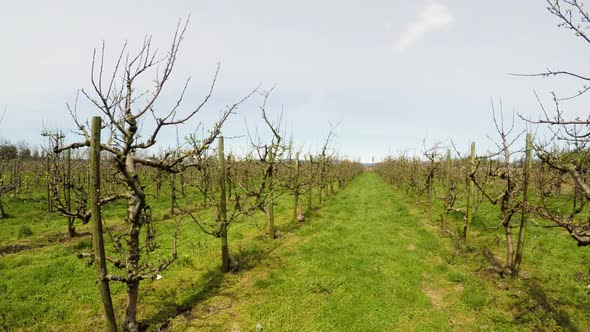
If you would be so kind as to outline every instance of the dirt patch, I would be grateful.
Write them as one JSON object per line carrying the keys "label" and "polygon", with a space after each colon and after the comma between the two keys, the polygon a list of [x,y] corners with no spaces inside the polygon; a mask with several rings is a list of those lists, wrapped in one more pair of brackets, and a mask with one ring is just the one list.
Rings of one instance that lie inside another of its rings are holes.
{"label": "dirt patch", "polygon": [[416,249],[416,245],[412,243],[408,245],[407,248],[408,251],[415,251]]}
{"label": "dirt patch", "polygon": [[211,298],[208,302],[204,307],[204,312],[208,315],[213,315],[217,314],[222,311],[231,308],[233,304],[233,299],[228,296],[221,295]]}
{"label": "dirt patch", "polygon": [[31,249],[39,247],[40,246],[34,246],[26,244],[11,244],[9,245],[1,246],[0,249],[0,256],[17,253],[22,251]]}
{"label": "dirt patch", "polygon": [[91,236],[91,232],[80,232],[82,233],[77,233],[72,237],[65,233],[57,233],[51,234],[46,236],[47,241],[50,243],[65,243],[76,242],[74,241],[79,240],[82,238]]}
{"label": "dirt patch", "polygon": [[434,234],[440,230],[440,226],[437,225],[435,221],[430,221],[427,219],[421,219],[418,224],[424,228],[425,229],[433,233]]}
{"label": "dirt patch", "polygon": [[[41,238],[28,239],[20,243],[16,243],[0,246],[0,256],[18,253],[27,250],[35,249],[56,244],[70,244],[78,242],[91,235],[91,233],[87,232],[78,233],[75,237],[70,237],[65,233],[54,233],[42,236]],[[30,242],[35,243],[35,244],[28,243]]]}
{"label": "dirt patch", "polygon": [[437,255],[428,255],[423,258],[423,261],[430,266],[437,266],[441,265],[446,264],[444,259],[441,257]]}
{"label": "dirt patch", "polygon": [[239,324],[236,322],[234,322],[229,331],[232,332],[241,332],[241,330]]}
{"label": "dirt patch", "polygon": [[255,286],[258,281],[267,279],[268,278],[270,274],[268,271],[254,270],[253,271],[249,271],[249,273],[241,275],[239,283],[240,288],[241,287],[250,288]]}
{"label": "dirt patch", "polygon": [[435,308],[440,310],[440,309],[444,308],[445,304],[444,298],[445,294],[445,291],[441,289],[437,289],[428,284],[423,282],[422,287],[423,292],[425,293],[430,300],[432,304]]}

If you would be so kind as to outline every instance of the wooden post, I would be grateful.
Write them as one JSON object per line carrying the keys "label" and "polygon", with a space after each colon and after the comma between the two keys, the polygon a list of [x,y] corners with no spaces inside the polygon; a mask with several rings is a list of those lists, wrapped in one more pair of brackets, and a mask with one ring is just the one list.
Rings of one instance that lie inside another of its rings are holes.
{"label": "wooden post", "polygon": [[[65,179],[64,190],[66,207],[67,211],[71,213],[72,206],[71,201],[71,150],[69,149],[65,151]],[[68,233],[70,237],[75,237],[76,233],[74,225],[75,218],[72,216],[68,216]]]}
{"label": "wooden post", "polygon": [[532,136],[529,132],[526,137],[526,144],[525,161],[523,167],[523,203],[519,235],[515,257],[514,266],[512,270],[512,277],[518,277],[520,266],[522,259],[525,241],[526,229],[529,218],[529,212],[527,211],[527,207],[529,200],[529,192],[530,176],[532,161]]}
{"label": "wooden post", "polygon": [[297,220],[299,203],[299,166],[300,168],[299,161],[299,152],[297,152],[295,157],[294,172],[294,185],[295,189],[294,194],[294,203],[293,220]]}
{"label": "wooden post", "polygon": [[175,210],[177,197],[176,194],[176,177],[174,173],[170,173],[170,191],[171,189],[170,195],[171,201],[170,210],[170,214],[173,215],[175,214]]}
{"label": "wooden post", "polygon": [[452,178],[451,180],[452,165],[451,150],[447,148],[446,161],[446,175],[445,173],[446,178],[445,180],[447,188],[446,187],[445,207],[444,205],[445,210],[443,211],[442,224],[441,226],[445,225],[448,221],[449,211],[448,209],[450,204],[452,192]]}
{"label": "wooden post", "polygon": [[220,190],[219,211],[219,225],[221,244],[222,272],[229,272],[230,268],[229,250],[227,238],[227,212],[226,189],[226,172],[224,150],[224,140],[223,136],[219,136],[218,141],[219,170],[219,186]]}
{"label": "wooden post", "polygon": [[274,166],[274,158],[275,158],[272,146],[269,155],[269,160],[271,167],[269,177],[269,193],[266,212],[267,212],[267,233],[270,238],[273,239],[275,238],[274,219],[274,171],[275,173]]}
{"label": "wooden post", "polygon": [[446,162],[446,180],[447,190],[450,190],[451,184],[452,186],[451,179],[452,165],[451,150],[449,149],[447,149]]}
{"label": "wooden post", "polygon": [[186,196],[186,192],[185,185],[186,181],[185,180],[185,172],[181,172],[179,175],[180,184],[181,188],[180,191],[183,198]]}
{"label": "wooden post", "polygon": [[312,202],[313,190],[313,172],[314,174],[313,167],[313,158],[311,154],[309,157],[309,161],[310,175],[309,173],[310,178],[308,192],[308,205],[307,210],[311,213],[313,206]]}
{"label": "wooden post", "polygon": [[53,201],[51,195],[51,182],[50,178],[51,174],[50,165],[50,158],[51,158],[49,153],[47,153],[46,160],[46,180],[47,200],[47,206],[48,212],[52,212],[53,210]]}
{"label": "wooden post", "polygon": [[155,177],[156,187],[156,198],[159,199],[161,191],[162,181],[162,172],[159,168],[158,170],[157,168]]}
{"label": "wooden post", "polygon": [[467,218],[465,224],[463,237],[465,245],[469,243],[470,233],[470,229],[473,216],[473,202],[474,196],[473,194],[474,184],[470,176],[474,170],[475,162],[475,142],[471,142],[471,151],[470,160],[468,168],[467,181],[467,212],[466,210]]}
{"label": "wooden post", "polygon": [[99,278],[100,290],[105,313],[105,317],[109,331],[117,331],[117,326],[111,296],[109,281],[104,277],[107,275],[106,260],[103,237],[100,201],[100,153],[101,117],[92,117],[92,129],[90,149],[90,202],[92,222],[92,239],[95,262]]}
{"label": "wooden post", "polygon": [[323,194],[326,195],[323,192],[324,186],[324,158],[323,154],[320,158],[320,163],[319,182],[318,201],[320,205],[323,203],[323,199],[322,196]]}

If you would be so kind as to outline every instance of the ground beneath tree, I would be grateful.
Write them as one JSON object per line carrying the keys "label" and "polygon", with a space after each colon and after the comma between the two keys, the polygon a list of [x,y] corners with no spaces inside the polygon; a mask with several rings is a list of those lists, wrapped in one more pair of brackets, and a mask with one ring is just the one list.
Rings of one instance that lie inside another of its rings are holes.
{"label": "ground beneath tree", "polygon": [[[166,326],[172,330],[207,330],[252,331],[262,327],[263,331],[419,331],[528,330],[538,322],[526,325],[518,324],[517,315],[511,307],[499,302],[490,281],[461,255],[453,245],[453,240],[441,236],[435,222],[427,221],[425,214],[371,172],[365,172],[336,195],[332,197],[302,225],[283,231],[283,236],[273,249],[259,255],[259,261],[246,268],[229,282],[216,284],[198,305],[182,312]],[[574,330],[578,329],[566,319],[567,329]]]}

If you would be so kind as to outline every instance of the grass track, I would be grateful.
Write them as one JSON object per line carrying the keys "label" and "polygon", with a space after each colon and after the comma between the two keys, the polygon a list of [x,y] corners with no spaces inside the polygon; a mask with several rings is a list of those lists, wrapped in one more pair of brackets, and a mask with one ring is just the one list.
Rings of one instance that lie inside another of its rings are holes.
{"label": "grass track", "polygon": [[435,235],[421,219],[401,198],[375,174],[368,172],[361,175],[335,197],[331,198],[308,222],[297,229],[253,269],[242,274],[238,282],[194,308],[192,313],[174,321],[172,325],[174,330],[253,330],[259,322],[265,331],[374,331],[489,330],[501,327],[510,328],[510,314],[485,309],[490,297],[488,287],[476,277],[457,264],[459,259],[451,252],[449,242]]}
{"label": "grass track", "polygon": [[[442,236],[435,222],[428,222],[425,211],[420,211],[412,198],[407,197],[386,184],[374,173],[366,172],[330,198],[301,225],[290,220],[292,196],[282,196],[277,207],[277,225],[283,235],[275,241],[266,238],[249,223],[236,224],[230,234],[231,253],[240,261],[240,273],[219,273],[219,242],[203,234],[189,223],[181,227],[180,258],[160,281],[144,281],[141,286],[140,319],[151,331],[163,325],[174,331],[255,331],[259,322],[268,331],[552,331],[558,330],[590,331],[590,302],[584,277],[575,277],[586,269],[584,252],[575,251],[568,239],[553,240],[556,234],[532,228],[522,277],[517,280],[503,279],[488,270],[489,263],[481,252],[486,248],[501,252],[501,244],[476,235],[477,245],[470,252],[456,246],[455,240]],[[89,238],[61,243],[42,243],[41,247],[0,257],[0,321],[0,330],[65,331],[102,331],[101,311],[94,270],[75,257],[76,252],[89,248]],[[113,299],[120,319],[124,309],[124,288],[115,282]],[[172,232],[170,220],[163,218],[157,223],[162,244],[168,243]],[[167,205],[164,201],[157,211],[166,211]],[[493,210],[482,212],[478,216],[493,215]],[[574,258],[573,264],[564,266],[563,262]],[[161,251],[166,255],[169,248],[164,246]],[[40,232],[44,224],[34,229]]]}

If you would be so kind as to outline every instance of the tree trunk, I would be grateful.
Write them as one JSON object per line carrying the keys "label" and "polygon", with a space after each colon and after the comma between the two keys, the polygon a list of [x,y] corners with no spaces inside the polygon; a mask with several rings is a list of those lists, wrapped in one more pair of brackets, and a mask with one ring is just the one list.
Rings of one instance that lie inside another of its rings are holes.
{"label": "tree trunk", "polygon": [[[135,182],[128,183],[129,189],[132,196],[128,203],[127,222],[130,228],[128,232],[128,237],[127,242],[128,246],[127,261],[127,301],[126,316],[124,322],[124,329],[134,332],[138,330],[138,324],[136,319],[138,296],[140,267],[139,263],[140,261],[141,245],[140,241],[141,227],[152,220],[144,219],[145,196],[136,173],[135,164],[132,154],[127,154],[124,164],[117,165],[124,170],[123,174],[127,174]],[[147,247],[154,244],[149,242],[151,238],[147,237],[144,246]]]}
{"label": "tree trunk", "polygon": [[299,203],[299,191],[297,190],[295,190],[294,194],[294,198],[293,215],[293,220],[297,220]]}
{"label": "tree trunk", "polygon": [[222,271],[222,272],[226,273],[230,271],[230,254],[229,250],[227,228],[227,224],[223,223],[221,226],[220,232],[221,248]]}
{"label": "tree trunk", "polygon": [[470,238],[470,230],[473,214],[473,189],[474,185],[472,180],[470,177],[471,172],[473,172],[475,163],[475,142],[471,142],[471,149],[470,162],[468,167],[467,182],[467,205],[466,212],[467,216],[464,228],[463,237],[464,243],[468,245]]}
{"label": "tree trunk", "polygon": [[270,238],[273,239],[275,238],[274,216],[274,199],[272,191],[269,196],[268,203],[266,211],[268,223],[267,226],[267,233]]}
{"label": "tree trunk", "polygon": [[[139,286],[140,281],[137,277],[136,274],[139,268],[140,248],[140,241],[139,237],[140,233],[140,228],[139,226],[142,222],[143,217],[140,216],[139,220],[132,223],[128,241],[129,245],[129,250],[127,259],[128,279],[131,280],[127,282],[127,296],[126,315],[124,321],[123,326],[126,331],[134,332],[138,331],[138,324],[136,319],[138,298]],[[141,205],[138,201],[130,210],[130,215],[132,215],[136,209],[141,209]]]}
{"label": "tree trunk", "polygon": [[4,205],[3,206],[1,195],[0,197],[0,219],[5,219],[7,217],[5,212]]}
{"label": "tree trunk", "polygon": [[137,314],[137,310],[139,287],[139,280],[135,280],[127,283],[127,297],[126,314],[123,325],[125,331],[135,332],[139,331],[139,326],[136,319]]}
{"label": "tree trunk", "polygon": [[433,183],[435,174],[434,166],[435,168],[434,162],[435,164],[435,155],[436,154],[432,153],[429,168],[429,172],[426,180],[427,202],[427,206],[428,218],[431,222],[432,218],[432,203],[433,187]]}
{"label": "tree trunk", "polygon": [[70,238],[74,238],[77,234],[75,226],[75,218],[71,216],[68,216],[68,235]]}
{"label": "tree trunk", "polygon": [[506,269],[510,272],[512,270],[513,264],[514,251],[513,247],[512,230],[510,223],[510,221],[509,220],[504,223],[506,242],[507,242],[506,247],[507,251],[506,256],[506,266],[505,264]]}
{"label": "tree trunk", "polygon": [[515,192],[515,185],[513,181],[512,175],[510,175],[510,164],[509,155],[506,147],[504,148],[506,173],[509,173],[506,177],[506,190],[503,195],[501,203],[501,214],[505,231],[506,243],[506,259],[505,270],[507,274],[511,274],[514,260],[514,251],[512,235],[512,230],[511,219],[514,213],[511,202]]}

